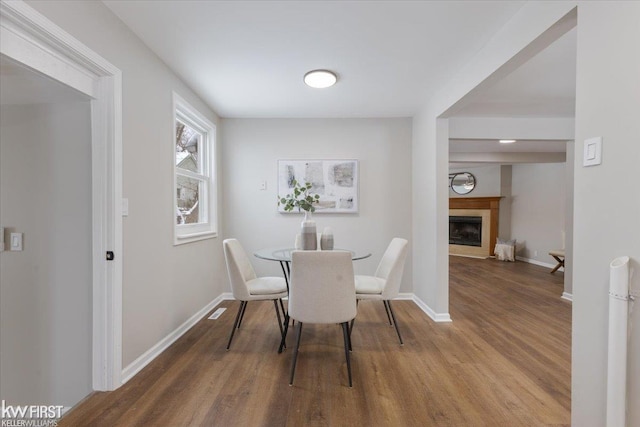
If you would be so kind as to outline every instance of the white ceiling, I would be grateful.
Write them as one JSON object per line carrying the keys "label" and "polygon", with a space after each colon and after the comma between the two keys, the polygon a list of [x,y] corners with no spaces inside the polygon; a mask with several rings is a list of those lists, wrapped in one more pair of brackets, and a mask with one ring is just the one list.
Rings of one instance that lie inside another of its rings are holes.
{"label": "white ceiling", "polygon": [[576,57],[577,29],[573,28],[541,52],[482,93],[480,97],[458,111],[455,117],[575,117]]}
{"label": "white ceiling", "polygon": [[[412,117],[432,93],[448,80],[454,72],[468,62],[523,5],[523,1],[172,1],[123,1],[103,0],[106,5],[222,117]],[[339,81],[333,88],[321,90],[308,88],[302,82],[304,73],[315,68],[328,68],[338,73]]]}
{"label": "white ceiling", "polygon": [[[432,93],[475,54],[524,2],[480,1],[461,2],[317,1],[105,1],[119,17],[222,117],[411,117]],[[482,93],[456,113],[455,117],[574,117],[577,31],[573,29],[526,63]],[[1,104],[17,104],[83,101],[86,97],[5,57],[0,57]],[[450,140],[451,153],[550,153],[565,152],[565,141],[519,141],[515,144],[503,145],[493,140]],[[338,85],[326,90],[309,89],[302,82],[303,73],[313,68],[330,68],[339,74]]]}

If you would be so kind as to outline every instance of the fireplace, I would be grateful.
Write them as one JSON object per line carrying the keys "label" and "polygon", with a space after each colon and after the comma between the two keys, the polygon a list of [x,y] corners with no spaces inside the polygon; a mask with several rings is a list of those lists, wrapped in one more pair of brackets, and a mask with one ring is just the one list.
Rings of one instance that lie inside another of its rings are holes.
{"label": "fireplace", "polygon": [[449,216],[449,244],[482,247],[482,216]]}
{"label": "fireplace", "polygon": [[450,198],[449,220],[449,254],[485,258],[491,256],[497,239],[500,197],[481,197],[475,198],[462,197],[458,198]]}

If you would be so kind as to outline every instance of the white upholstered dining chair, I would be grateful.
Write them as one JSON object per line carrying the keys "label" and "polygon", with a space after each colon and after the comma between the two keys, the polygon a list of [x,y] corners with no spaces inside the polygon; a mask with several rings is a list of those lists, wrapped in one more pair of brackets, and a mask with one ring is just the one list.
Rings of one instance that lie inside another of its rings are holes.
{"label": "white upholstered dining chair", "polygon": [[228,275],[231,285],[234,298],[240,301],[240,306],[238,310],[232,330],[228,341],[227,350],[229,350],[236,329],[239,329],[244,316],[248,301],[269,300],[273,300],[276,312],[281,335],[284,333],[280,312],[278,306],[279,301],[283,316],[286,313],[281,299],[287,296],[287,286],[284,278],[276,277],[257,277],[255,272],[244,250],[237,239],[224,239],[223,244],[224,252]]}
{"label": "white upholstered dining chair", "polygon": [[391,304],[391,300],[397,297],[399,290],[403,273],[404,266],[408,251],[408,241],[401,238],[393,238],[382,257],[374,276],[356,275],[355,278],[356,296],[358,300],[380,300],[383,302],[389,323],[394,325],[401,345],[403,345],[402,339],[394,313]]}
{"label": "white upholstered dining chair", "polygon": [[346,251],[294,251],[292,255],[292,265],[288,309],[289,317],[297,321],[296,326],[296,342],[293,355],[290,376],[290,386],[293,383],[303,323],[341,324],[343,331],[343,335],[349,382],[349,387],[352,386],[351,364],[349,351],[351,347],[350,339],[349,322],[356,317],[357,310],[352,258],[350,253]]}

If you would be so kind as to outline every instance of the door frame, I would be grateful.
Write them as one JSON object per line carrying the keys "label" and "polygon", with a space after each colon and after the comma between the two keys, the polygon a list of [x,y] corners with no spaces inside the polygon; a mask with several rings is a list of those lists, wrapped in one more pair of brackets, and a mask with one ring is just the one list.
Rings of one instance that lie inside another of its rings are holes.
{"label": "door frame", "polygon": [[[118,388],[122,383],[122,166],[122,75],[120,70],[74,38],[44,16],[22,1],[2,2],[0,4],[0,52],[32,69],[91,97],[92,203],[92,320],[92,386],[94,390],[106,391]],[[107,250],[116,254],[112,262],[106,259]]]}

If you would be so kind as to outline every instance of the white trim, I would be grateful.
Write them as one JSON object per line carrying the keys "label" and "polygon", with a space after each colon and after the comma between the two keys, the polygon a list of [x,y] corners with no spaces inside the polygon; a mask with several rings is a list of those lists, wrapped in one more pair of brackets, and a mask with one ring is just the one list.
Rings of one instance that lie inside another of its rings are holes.
{"label": "white trim", "polygon": [[414,294],[404,294],[407,295],[411,295],[411,298],[407,298],[413,300],[420,309],[427,314],[430,318],[436,322],[452,322],[452,320],[449,313],[437,313],[427,304]]}
{"label": "white trim", "polygon": [[122,370],[122,383],[124,384],[136,375],[140,371],[150,363],[191,328],[215,308],[219,304],[224,300],[233,299],[231,293],[224,293],[213,300],[187,320],[176,329],[165,337]]}
{"label": "white trim", "polygon": [[[92,227],[93,309],[92,382],[94,390],[112,390],[120,386],[122,343],[122,220],[121,212],[122,192],[122,72],[23,1],[0,2],[0,52],[24,64],[93,98],[91,102],[92,150]],[[114,251],[115,257],[114,261],[106,261],[106,251]]]}
{"label": "white trim", "polygon": [[[217,181],[216,175],[217,171],[216,145],[217,141],[216,125],[207,118],[177,93],[172,91],[173,127],[171,144],[172,148],[173,186],[173,220],[174,246],[217,237],[218,230]],[[202,197],[207,201],[199,206],[201,217],[206,217],[206,222],[195,224],[176,224],[177,192],[178,175],[201,181],[205,183]],[[176,136],[176,123],[178,119],[201,133],[207,141],[202,141],[202,145],[198,149],[201,154],[199,161],[201,169],[199,173],[184,170],[177,167],[175,159]]]}
{"label": "white trim", "polygon": [[[556,264],[551,264],[543,262],[533,259],[531,259],[519,256],[516,256],[516,260],[536,265],[549,268],[552,269],[554,268]],[[564,273],[564,267],[562,267],[557,271],[563,271]]]}
{"label": "white trim", "polygon": [[563,292],[561,298],[571,302],[573,301],[573,295],[571,293]]}

